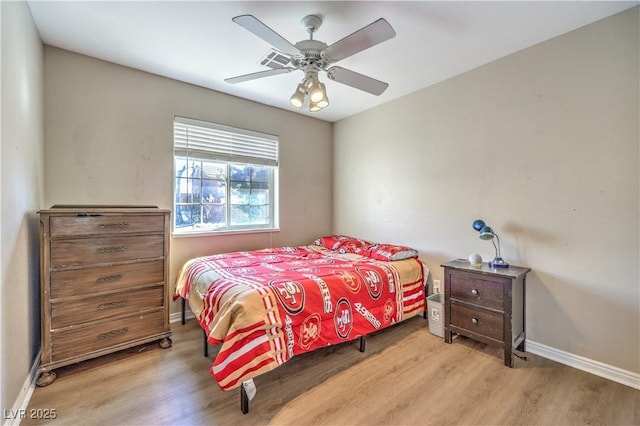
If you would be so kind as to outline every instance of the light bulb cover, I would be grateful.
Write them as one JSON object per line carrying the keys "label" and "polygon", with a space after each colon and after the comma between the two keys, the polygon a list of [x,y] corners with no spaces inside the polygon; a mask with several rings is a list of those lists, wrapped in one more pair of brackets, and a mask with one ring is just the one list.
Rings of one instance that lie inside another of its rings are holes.
{"label": "light bulb cover", "polygon": [[328,97],[325,96],[324,98],[316,103],[317,106],[321,108],[326,108],[328,105],[329,107],[329,102]]}
{"label": "light bulb cover", "polygon": [[319,102],[326,97],[326,93],[325,84],[321,83],[316,79],[313,85],[309,88],[308,93],[311,102]]}
{"label": "light bulb cover", "polygon": [[305,94],[305,88],[303,83],[301,83],[297,86],[296,90],[290,99],[290,103],[295,107],[299,108],[303,106],[304,102]]}
{"label": "light bulb cover", "polygon": [[309,106],[309,111],[312,112],[317,112],[323,109],[321,108],[323,107],[317,106],[319,105],[315,102],[310,101]]}

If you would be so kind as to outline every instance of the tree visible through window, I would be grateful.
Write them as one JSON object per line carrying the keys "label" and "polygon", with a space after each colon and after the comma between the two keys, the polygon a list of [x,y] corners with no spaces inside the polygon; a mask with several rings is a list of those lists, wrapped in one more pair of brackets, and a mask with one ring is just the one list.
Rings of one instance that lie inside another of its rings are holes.
{"label": "tree visible through window", "polygon": [[277,223],[275,203],[277,182],[277,138],[209,123],[197,122],[198,126],[192,120],[176,118],[174,125],[175,179],[174,218],[174,233],[185,233],[248,229],[262,229],[275,227]]}

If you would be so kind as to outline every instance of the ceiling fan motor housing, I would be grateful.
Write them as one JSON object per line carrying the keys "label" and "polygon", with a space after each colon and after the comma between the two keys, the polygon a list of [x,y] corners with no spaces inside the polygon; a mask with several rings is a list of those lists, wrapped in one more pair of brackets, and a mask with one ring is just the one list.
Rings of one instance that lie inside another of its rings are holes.
{"label": "ceiling fan motor housing", "polygon": [[293,59],[294,66],[299,66],[304,67],[310,65],[315,65],[322,69],[326,67],[329,63],[322,54],[322,52],[327,46],[324,42],[313,40],[304,40],[295,44],[295,47],[303,54],[295,56]]}

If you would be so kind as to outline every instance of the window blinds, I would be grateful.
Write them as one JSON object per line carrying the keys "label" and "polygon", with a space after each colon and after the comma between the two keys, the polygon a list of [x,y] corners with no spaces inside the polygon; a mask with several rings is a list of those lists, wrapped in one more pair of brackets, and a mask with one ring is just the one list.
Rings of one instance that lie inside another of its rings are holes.
{"label": "window blinds", "polygon": [[261,133],[187,118],[175,117],[174,124],[174,152],[176,156],[193,157],[204,159],[274,166],[278,166],[278,137]]}

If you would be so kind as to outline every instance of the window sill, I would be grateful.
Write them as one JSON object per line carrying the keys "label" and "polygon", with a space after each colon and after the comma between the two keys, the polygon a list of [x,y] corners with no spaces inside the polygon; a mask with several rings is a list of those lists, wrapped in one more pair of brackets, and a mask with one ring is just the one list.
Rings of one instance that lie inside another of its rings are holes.
{"label": "window sill", "polygon": [[197,231],[181,233],[172,232],[172,238],[206,237],[228,235],[247,234],[270,233],[279,232],[281,228],[276,228],[252,229],[243,230],[239,229],[232,230],[218,231]]}

